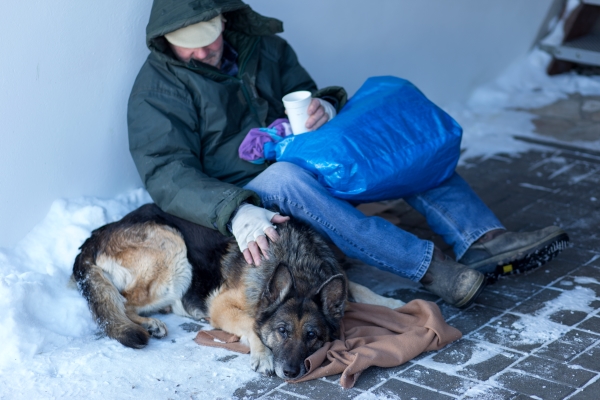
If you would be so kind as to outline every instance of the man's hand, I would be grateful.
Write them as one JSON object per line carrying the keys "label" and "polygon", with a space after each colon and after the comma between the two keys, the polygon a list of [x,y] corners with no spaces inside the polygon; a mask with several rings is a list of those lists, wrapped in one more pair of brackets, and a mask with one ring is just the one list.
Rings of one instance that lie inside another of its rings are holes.
{"label": "man's hand", "polygon": [[309,117],[305,124],[306,128],[310,130],[316,130],[324,124],[329,121],[329,116],[326,112],[323,105],[319,100],[320,99],[313,98],[307,110]]}
{"label": "man's hand", "polygon": [[238,209],[232,221],[232,231],[247,263],[258,266],[261,262],[261,255],[268,259],[268,245],[267,236],[273,241],[279,240],[279,236],[272,223],[282,223],[288,221],[290,218],[250,204],[242,204]]}

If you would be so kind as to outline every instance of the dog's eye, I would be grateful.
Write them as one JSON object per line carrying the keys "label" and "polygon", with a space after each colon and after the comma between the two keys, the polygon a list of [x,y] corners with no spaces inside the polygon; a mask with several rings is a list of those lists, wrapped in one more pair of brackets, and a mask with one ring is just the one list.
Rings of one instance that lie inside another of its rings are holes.
{"label": "dog's eye", "polygon": [[286,334],[286,328],[282,326],[283,327],[279,327],[278,330],[281,335],[285,336]]}
{"label": "dog's eye", "polygon": [[316,338],[316,333],[314,331],[311,331],[307,332],[307,337],[310,341],[311,340]]}

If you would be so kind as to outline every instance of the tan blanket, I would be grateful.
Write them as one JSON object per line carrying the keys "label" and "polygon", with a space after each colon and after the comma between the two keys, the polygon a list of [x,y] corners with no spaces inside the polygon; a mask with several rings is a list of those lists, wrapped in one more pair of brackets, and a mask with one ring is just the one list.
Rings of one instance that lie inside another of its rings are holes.
{"label": "tan blanket", "polygon": [[[308,373],[292,382],[301,382],[326,376],[342,373],[340,384],[345,388],[353,387],[361,373],[370,366],[391,367],[400,365],[427,351],[438,350],[461,337],[461,332],[450,326],[444,321],[438,306],[434,303],[422,300],[414,300],[395,310],[380,306],[355,303],[349,303],[341,323],[339,339],[328,343],[305,360]],[[238,342],[239,338],[226,332],[215,331],[200,331],[195,340],[198,344],[224,348],[248,354],[249,349]]]}

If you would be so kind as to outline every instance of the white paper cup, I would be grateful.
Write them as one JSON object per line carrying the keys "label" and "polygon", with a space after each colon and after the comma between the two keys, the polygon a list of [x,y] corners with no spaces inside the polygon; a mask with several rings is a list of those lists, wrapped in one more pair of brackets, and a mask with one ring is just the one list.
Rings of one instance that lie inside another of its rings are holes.
{"label": "white paper cup", "polygon": [[309,106],[312,100],[311,92],[307,91],[297,91],[285,95],[282,99],[285,108],[287,112],[287,116],[290,122],[292,132],[297,135],[307,132],[309,130],[304,126],[309,116],[307,112]]}

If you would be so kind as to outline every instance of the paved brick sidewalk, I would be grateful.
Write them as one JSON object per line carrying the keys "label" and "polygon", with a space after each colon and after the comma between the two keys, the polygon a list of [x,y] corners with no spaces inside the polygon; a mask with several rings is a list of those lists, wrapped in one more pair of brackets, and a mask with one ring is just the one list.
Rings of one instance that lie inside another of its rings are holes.
{"label": "paved brick sidewalk", "polygon": [[[528,398],[581,400],[600,398],[600,219],[600,153],[564,142],[576,137],[578,123],[585,127],[582,132],[589,137],[593,121],[598,128],[596,140],[600,139],[600,102],[591,104],[579,96],[570,99],[550,112],[545,109],[533,110],[540,117],[536,124],[543,135],[545,127],[550,127],[549,142],[538,150],[518,155],[501,155],[485,160],[472,160],[458,170],[508,228],[514,231],[538,229],[551,224],[560,225],[570,234],[572,245],[551,263],[529,274],[505,278],[488,287],[472,307],[461,311],[449,306],[411,282],[386,275],[385,279],[397,279],[399,289],[387,294],[406,301],[415,298],[437,301],[448,323],[463,331],[464,338],[437,352],[426,353],[404,365],[392,369],[371,368],[362,375],[354,389],[344,390],[339,386],[339,376],[300,384],[287,384],[278,378],[259,378],[238,389],[233,396],[242,399],[355,399],[395,398],[408,399],[523,399]],[[448,247],[430,231],[424,219],[403,202],[373,204],[369,210],[389,219],[421,237],[431,239],[448,252]],[[373,276],[374,268],[356,265],[348,274],[377,291],[377,281],[382,276]],[[573,129],[560,145],[553,141],[558,137],[551,120],[562,117],[561,110]],[[574,107],[574,102],[580,105],[579,112]]]}

